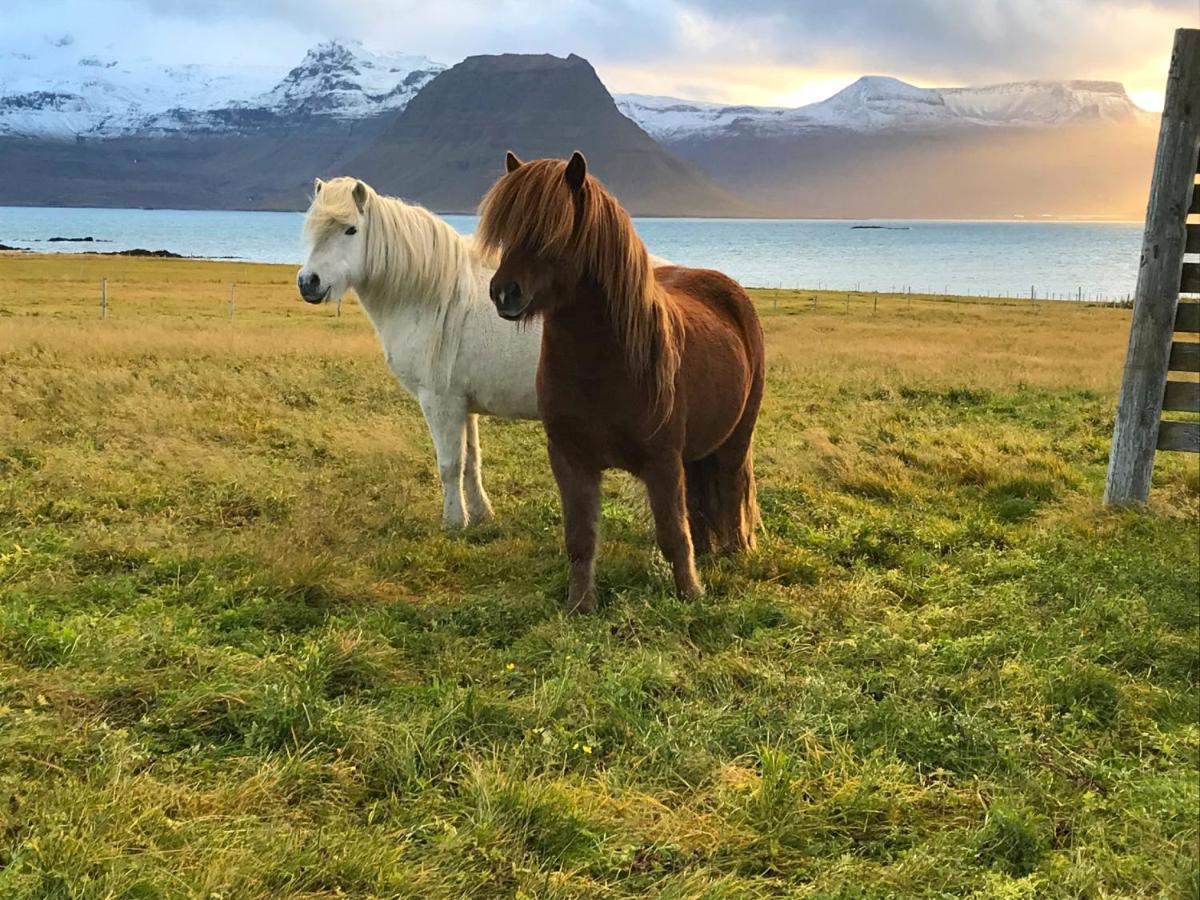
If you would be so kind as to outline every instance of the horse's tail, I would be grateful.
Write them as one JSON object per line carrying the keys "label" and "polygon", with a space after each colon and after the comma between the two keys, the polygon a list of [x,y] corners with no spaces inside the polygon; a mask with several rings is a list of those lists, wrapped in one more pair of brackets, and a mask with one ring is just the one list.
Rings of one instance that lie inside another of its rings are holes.
{"label": "horse's tail", "polygon": [[744,304],[739,308],[739,319],[746,342],[751,378],[749,393],[739,422],[725,442],[708,456],[685,464],[685,483],[690,524],[695,552],[704,553],[713,550],[729,553],[751,550],[756,546],[758,529],[763,525],[758,505],[753,462],[753,435],[762,399],[765,381],[765,363],[761,330],[751,304],[743,292]]}
{"label": "horse's tail", "polygon": [[757,502],[752,449],[746,446],[744,453],[729,452],[729,448],[722,448],[707,457],[684,464],[689,523],[695,553],[701,555],[714,551],[733,553],[754,549],[761,520]]}

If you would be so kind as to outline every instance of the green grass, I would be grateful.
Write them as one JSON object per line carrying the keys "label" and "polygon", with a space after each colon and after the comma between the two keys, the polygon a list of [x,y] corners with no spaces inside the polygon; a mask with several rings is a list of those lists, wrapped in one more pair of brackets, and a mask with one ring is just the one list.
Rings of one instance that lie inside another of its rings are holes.
{"label": "green grass", "polygon": [[[1127,313],[1119,310],[886,300],[845,307],[840,294],[812,311],[808,293],[762,304],[772,359],[756,454],[765,527],[754,555],[702,564],[708,595],[691,605],[674,600],[637,483],[615,475],[605,482],[597,615],[567,617],[559,509],[538,425],[487,421],[482,428],[485,474],[498,522],[466,533],[443,534],[433,454],[418,409],[388,378],[374,337],[353,304],[340,321],[290,299],[287,268],[0,258],[0,275],[18,291],[0,322],[0,897],[1197,897],[1200,722],[1200,480],[1195,457],[1162,454],[1148,511],[1109,512],[1099,506]],[[114,317],[101,324],[82,291],[106,266],[122,266],[110,289]],[[243,289],[236,322],[223,322],[224,280],[253,276],[262,296]],[[196,272],[206,272],[213,315],[200,314]]]}

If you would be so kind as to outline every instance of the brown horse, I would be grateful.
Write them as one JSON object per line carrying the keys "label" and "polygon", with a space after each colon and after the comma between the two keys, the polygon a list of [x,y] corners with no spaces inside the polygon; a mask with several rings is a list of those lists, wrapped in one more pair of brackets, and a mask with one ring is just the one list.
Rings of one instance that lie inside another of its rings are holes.
{"label": "brown horse", "polygon": [[568,162],[546,159],[522,163],[509,152],[506,171],[481,202],[478,240],[503,254],[489,291],[500,315],[508,320],[543,317],[542,347],[537,376],[538,409],[547,434],[550,461],[563,504],[566,547],[570,563],[568,608],[585,611],[595,607],[594,569],[602,471],[611,467],[627,470],[645,482],[660,548],[672,567],[677,594],[688,599],[702,593],[693,552],[752,549],[758,517],[751,445],[764,385],[763,335],[746,292],[735,281],[716,271],[667,266],[655,269],[625,210],[587,170],[585,158],[577,151]]}

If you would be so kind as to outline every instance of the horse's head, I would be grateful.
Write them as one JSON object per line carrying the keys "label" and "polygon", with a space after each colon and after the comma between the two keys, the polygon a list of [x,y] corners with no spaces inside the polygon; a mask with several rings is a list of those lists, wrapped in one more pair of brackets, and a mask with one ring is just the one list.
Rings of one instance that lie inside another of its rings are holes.
{"label": "horse's head", "polygon": [[314,183],[314,196],[304,222],[304,231],[310,250],[306,263],[298,272],[297,283],[301,297],[307,302],[315,304],[339,298],[349,289],[360,284],[366,271],[366,232],[370,205],[376,198],[374,191],[364,183],[351,178],[339,177],[326,182],[318,178]]}
{"label": "horse's head", "polygon": [[490,296],[500,316],[509,320],[517,320],[545,312],[566,293],[561,289],[562,267],[574,235],[578,206],[587,175],[585,158],[577,151],[566,164],[558,160],[539,160],[524,164],[510,151],[506,156],[506,173],[489,192],[482,205],[479,231],[483,244],[501,248],[500,262],[490,284]]}

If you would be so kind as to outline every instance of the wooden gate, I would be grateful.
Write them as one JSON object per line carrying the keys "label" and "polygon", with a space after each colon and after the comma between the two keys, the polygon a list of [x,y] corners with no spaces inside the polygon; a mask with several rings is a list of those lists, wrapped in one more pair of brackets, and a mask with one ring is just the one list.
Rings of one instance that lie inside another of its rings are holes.
{"label": "wooden gate", "polygon": [[1200,29],[1179,29],[1175,36],[1147,214],[1129,341],[1115,423],[1105,493],[1106,505],[1137,505],[1147,501],[1156,449],[1200,452],[1200,421],[1162,420],[1163,412],[1200,412],[1200,384],[1187,375],[1187,380],[1169,379],[1169,372],[1200,373],[1200,345],[1190,336],[1200,331],[1200,260],[1200,189],[1195,182],[1200,169]]}

